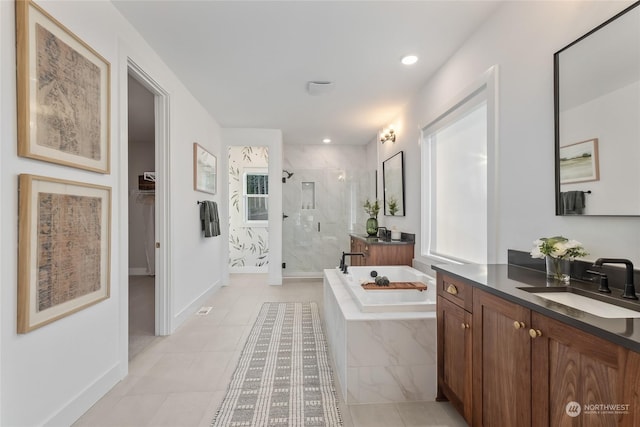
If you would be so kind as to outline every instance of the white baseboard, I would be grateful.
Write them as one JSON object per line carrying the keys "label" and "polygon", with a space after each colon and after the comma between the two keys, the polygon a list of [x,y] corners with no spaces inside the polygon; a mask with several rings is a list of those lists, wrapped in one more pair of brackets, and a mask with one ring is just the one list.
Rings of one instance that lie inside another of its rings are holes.
{"label": "white baseboard", "polygon": [[236,267],[230,266],[229,269],[229,273],[268,273],[268,266],[263,266],[259,267],[255,266],[248,266]]}
{"label": "white baseboard", "polygon": [[288,283],[317,283],[321,282],[323,278],[321,277],[283,277],[283,284]]}
{"label": "white baseboard", "polygon": [[216,291],[222,286],[220,280],[218,280],[208,289],[199,296],[194,299],[191,304],[190,304],[178,313],[174,318],[174,322],[172,322],[172,333],[183,323],[191,316],[194,315],[208,298]]}
{"label": "white baseboard", "polygon": [[301,272],[291,271],[289,272],[283,272],[283,279],[319,279],[323,277],[323,272]]}
{"label": "white baseboard", "polygon": [[67,404],[45,422],[43,425],[48,426],[70,426],[75,422],[120,381],[126,376],[126,368],[124,371],[118,364],[110,369],[81,392]]}
{"label": "white baseboard", "polygon": [[143,268],[129,268],[129,275],[132,276],[145,276],[149,275],[148,272],[146,268],[142,267]]}

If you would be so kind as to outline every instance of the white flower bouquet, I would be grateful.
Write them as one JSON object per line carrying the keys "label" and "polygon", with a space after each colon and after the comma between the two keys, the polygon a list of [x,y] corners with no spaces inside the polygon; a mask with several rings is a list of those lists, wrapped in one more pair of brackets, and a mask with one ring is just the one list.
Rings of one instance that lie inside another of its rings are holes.
{"label": "white flower bouquet", "polygon": [[553,236],[555,237],[543,238],[545,237],[536,240],[530,254],[534,258],[545,258],[545,256],[549,256],[553,258],[564,259],[571,259],[588,255],[580,242],[568,239],[562,236]]}
{"label": "white flower bouquet", "polygon": [[580,242],[568,239],[562,236],[555,236],[547,238],[540,238],[533,242],[534,246],[530,253],[533,258],[544,258],[546,262],[547,277],[559,281],[566,283],[570,281],[570,261],[574,258],[586,256],[587,253]]}

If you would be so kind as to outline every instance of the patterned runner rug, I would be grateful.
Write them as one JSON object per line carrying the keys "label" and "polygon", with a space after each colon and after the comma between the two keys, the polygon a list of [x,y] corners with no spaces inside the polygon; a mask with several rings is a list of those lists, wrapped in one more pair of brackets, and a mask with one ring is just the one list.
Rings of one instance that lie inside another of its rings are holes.
{"label": "patterned runner rug", "polygon": [[332,373],[328,361],[326,346],[316,303],[281,303],[269,302],[264,303],[248,338],[226,394],[212,423],[212,427],[246,427],[271,426],[286,427],[319,426],[330,427],[343,425],[337,405]]}

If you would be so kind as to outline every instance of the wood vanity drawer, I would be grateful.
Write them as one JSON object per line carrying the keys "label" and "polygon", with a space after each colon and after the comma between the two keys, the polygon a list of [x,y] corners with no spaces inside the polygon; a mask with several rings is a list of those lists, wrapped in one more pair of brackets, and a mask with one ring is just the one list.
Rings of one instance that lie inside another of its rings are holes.
{"label": "wood vanity drawer", "polygon": [[468,312],[472,312],[473,303],[472,296],[472,286],[454,278],[442,274],[438,274],[438,294],[449,301],[463,308]]}

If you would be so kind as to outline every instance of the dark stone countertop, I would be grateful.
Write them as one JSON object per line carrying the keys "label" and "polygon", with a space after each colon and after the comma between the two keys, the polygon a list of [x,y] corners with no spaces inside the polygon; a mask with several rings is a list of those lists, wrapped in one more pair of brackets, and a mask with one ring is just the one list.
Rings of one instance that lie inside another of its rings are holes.
{"label": "dark stone countertop", "polygon": [[406,234],[402,233],[403,238],[400,240],[383,239],[375,236],[362,235],[358,234],[350,234],[351,237],[356,238],[365,242],[369,244],[394,245],[414,245],[415,241],[406,238]]}
{"label": "dark stone countertop", "polygon": [[[458,278],[473,286],[507,300],[521,305],[532,310],[627,348],[636,352],[640,352],[640,318],[623,318],[619,319],[599,317],[565,305],[544,299],[520,288],[532,287],[549,289],[564,287],[560,284],[547,283],[545,272],[528,269],[514,265],[500,264],[479,265],[475,264],[465,265],[432,265],[433,270]],[[620,298],[621,291],[617,289],[612,289],[612,294],[598,294],[597,289],[597,284],[584,282],[572,279],[569,286],[579,291],[586,291],[596,299],[633,310],[640,311],[640,302]]]}

